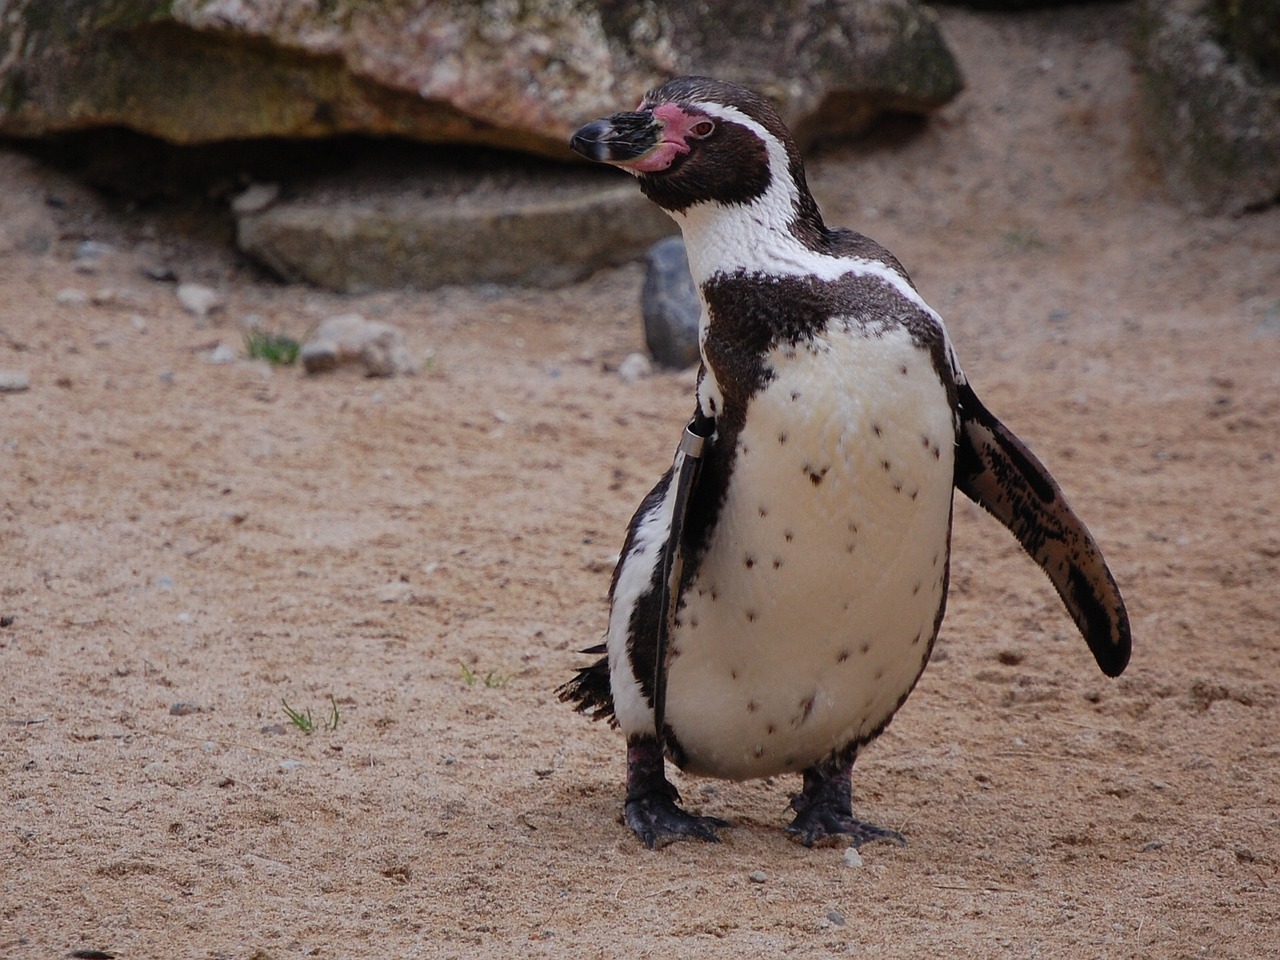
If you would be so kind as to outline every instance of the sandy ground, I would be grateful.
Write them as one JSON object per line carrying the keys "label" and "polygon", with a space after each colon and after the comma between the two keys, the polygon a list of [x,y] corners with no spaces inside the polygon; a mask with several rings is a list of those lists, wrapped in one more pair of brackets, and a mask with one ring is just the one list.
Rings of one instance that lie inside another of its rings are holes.
{"label": "sandy ground", "polygon": [[[724,843],[645,851],[620,823],[624,749],[618,735],[571,712],[552,693],[603,634],[608,577],[628,514],[668,459],[691,399],[689,374],[663,374],[628,385],[613,368],[641,344],[635,266],[556,292],[446,290],[343,298],[272,283],[170,217],[129,213],[14,154],[0,154],[0,368],[28,371],[32,389],[0,398],[0,956],[38,959],[97,949],[123,958],[783,956],[1263,958],[1280,946],[1280,208],[1235,219],[1193,219],[1159,194],[1132,140],[1133,86],[1123,45],[1128,13],[1108,7],[1011,19],[945,10],[945,26],[970,88],[929,126],[818,155],[810,172],[830,222],[858,227],[893,248],[944,317],[978,393],[1049,464],[1102,544],[1128,599],[1136,638],[1132,666],[1118,682],[1102,678],[1044,578],[999,525],[958,501],[952,599],[935,657],[913,697],[855,770],[855,810],[910,836],[909,848],[868,845],[857,869],[835,848],[806,850],[783,837],[792,782],[677,781],[692,808],[734,821]],[[422,377],[379,381],[207,362],[211,344],[239,345],[245,315],[297,336],[324,316],[354,310],[402,325],[429,365]],[[227,309],[202,325],[141,270],[161,264],[222,291]],[[113,245],[93,275],[76,272],[71,258],[85,238]],[[315,716],[310,736],[288,723],[281,701]],[[63,288],[102,293],[99,304],[58,304]]]}

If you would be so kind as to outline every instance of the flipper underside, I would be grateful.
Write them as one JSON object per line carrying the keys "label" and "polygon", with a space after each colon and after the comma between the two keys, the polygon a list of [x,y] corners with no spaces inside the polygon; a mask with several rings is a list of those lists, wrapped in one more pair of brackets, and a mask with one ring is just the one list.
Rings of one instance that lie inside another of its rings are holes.
{"label": "flipper underside", "polygon": [[1130,627],[1123,598],[1098,546],[1082,521],[1072,510],[1054,479],[1024,444],[983,406],[967,383],[957,389],[961,415],[956,464],[956,487],[1002,522],[1049,577],[1104,673],[1113,677],[1122,673],[1129,660],[1131,648]]}

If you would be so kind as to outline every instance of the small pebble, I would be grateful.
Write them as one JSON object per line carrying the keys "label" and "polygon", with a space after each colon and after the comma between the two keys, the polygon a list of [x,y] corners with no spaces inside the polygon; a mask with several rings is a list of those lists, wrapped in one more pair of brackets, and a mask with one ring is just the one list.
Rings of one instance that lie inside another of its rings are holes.
{"label": "small pebble", "polygon": [[235,362],[237,359],[236,351],[228,345],[221,343],[205,355],[207,361],[214,364],[227,364]]}
{"label": "small pebble", "polygon": [[176,282],[177,276],[173,269],[169,267],[160,265],[147,267],[143,270],[143,274],[150,280],[161,283],[171,283]]}
{"label": "small pebble", "polygon": [[0,370],[0,393],[15,393],[27,391],[30,386],[30,381],[27,373],[20,371],[12,371]]}
{"label": "small pebble", "polygon": [[285,725],[278,723],[274,723],[265,725],[259,729],[261,733],[272,736],[279,736],[288,733]]}
{"label": "small pebble", "polygon": [[206,286],[188,283],[178,285],[176,296],[183,309],[201,319],[205,318],[208,314],[221,306],[221,301],[216,291]]}
{"label": "small pebble", "polygon": [[762,884],[767,881],[767,874],[761,870],[755,870],[749,876],[749,880],[753,883]]}
{"label": "small pebble", "polygon": [[186,716],[197,713],[203,712],[203,708],[196,704],[187,702],[175,702],[169,709],[170,716]]}
{"label": "small pebble", "polygon": [[98,259],[105,255],[114,252],[114,248],[109,244],[104,242],[91,240],[86,240],[79,243],[76,248],[76,257],[88,260]]}
{"label": "small pebble", "polygon": [[854,868],[859,868],[863,866],[863,860],[857,848],[850,846],[844,852],[843,857],[844,863],[847,867]]}
{"label": "small pebble", "polygon": [[284,771],[293,771],[299,769],[304,765],[302,761],[294,759],[284,759],[279,762],[280,768]]}
{"label": "small pebble", "polygon": [[652,363],[648,357],[638,352],[630,354],[618,365],[618,375],[626,382],[631,383],[651,375],[653,368]]}
{"label": "small pebble", "polygon": [[251,185],[231,201],[231,208],[234,213],[241,214],[248,214],[260,212],[271,206],[280,195],[280,186],[275,183],[256,183]]}
{"label": "small pebble", "polygon": [[832,909],[827,913],[826,918],[832,924],[836,926],[843,926],[846,924],[846,920],[843,914],[839,910]]}
{"label": "small pebble", "polygon": [[88,294],[84,291],[76,288],[63,288],[56,293],[55,298],[56,303],[63,306],[79,306],[88,304],[90,299]]}

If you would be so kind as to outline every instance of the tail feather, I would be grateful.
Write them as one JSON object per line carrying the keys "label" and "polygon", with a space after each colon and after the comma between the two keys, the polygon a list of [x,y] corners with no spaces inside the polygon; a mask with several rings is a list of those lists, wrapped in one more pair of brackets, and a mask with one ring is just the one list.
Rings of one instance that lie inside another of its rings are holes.
{"label": "tail feather", "polygon": [[[607,719],[611,726],[617,726],[611,689],[607,656],[579,670],[575,677],[557,689],[559,701],[573,703],[577,711],[587,715],[593,720]],[[604,654],[606,650],[604,643],[582,651],[582,653],[592,655]]]}

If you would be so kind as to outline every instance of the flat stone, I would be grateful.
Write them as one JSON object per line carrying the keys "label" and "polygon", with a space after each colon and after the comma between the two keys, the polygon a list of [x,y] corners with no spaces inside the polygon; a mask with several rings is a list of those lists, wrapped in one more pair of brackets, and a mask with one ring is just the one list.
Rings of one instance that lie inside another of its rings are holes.
{"label": "flat stone", "polygon": [[641,195],[629,175],[531,161],[517,164],[485,156],[470,162],[442,157],[414,164],[415,169],[383,168],[322,180],[261,211],[237,214],[237,241],[242,250],[286,280],[303,281],[341,292],[487,283],[552,288],[578,281],[599,269],[635,259],[657,239],[673,230],[672,220]]}
{"label": "flat stone", "polygon": [[14,393],[23,392],[29,389],[30,385],[29,375],[23,371],[0,370],[0,393]]}

